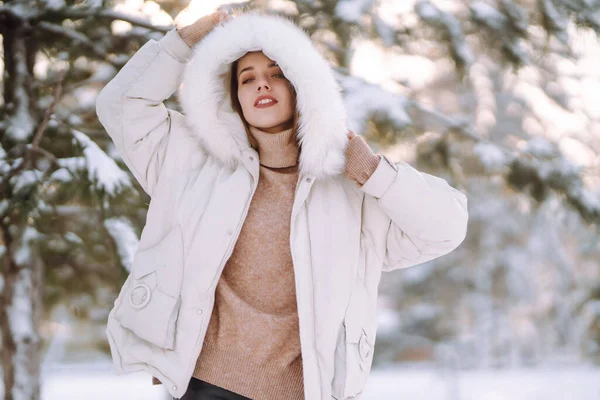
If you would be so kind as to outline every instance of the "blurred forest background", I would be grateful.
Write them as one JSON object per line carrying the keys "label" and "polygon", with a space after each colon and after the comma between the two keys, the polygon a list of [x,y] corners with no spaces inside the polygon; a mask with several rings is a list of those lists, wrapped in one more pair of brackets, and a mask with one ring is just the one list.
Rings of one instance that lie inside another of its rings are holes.
{"label": "blurred forest background", "polygon": [[[426,362],[455,369],[539,366],[551,363],[600,364],[600,13],[600,0],[261,0],[227,3],[216,0],[126,0],[120,1],[0,0],[1,85],[0,108],[0,351],[6,399],[39,399],[39,376],[44,364],[108,359],[109,351],[104,332],[107,315],[130,267],[149,200],[127,170],[95,114],[95,95],[148,39],[158,39],[177,24],[184,25],[220,6],[230,9],[253,7],[288,16],[303,27],[333,66],[343,90],[351,129],[367,138],[374,149],[448,181],[468,195],[470,218],[467,239],[457,250],[437,260],[383,276],[375,364]],[[178,109],[175,95],[168,106]]]}

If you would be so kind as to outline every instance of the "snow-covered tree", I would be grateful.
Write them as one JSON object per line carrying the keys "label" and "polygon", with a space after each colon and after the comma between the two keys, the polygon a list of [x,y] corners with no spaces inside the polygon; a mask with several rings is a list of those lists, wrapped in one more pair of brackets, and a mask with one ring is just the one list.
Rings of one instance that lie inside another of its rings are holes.
{"label": "snow-covered tree", "polygon": [[[393,274],[383,282],[385,294],[400,316],[400,324],[381,336],[378,359],[397,359],[408,353],[418,358],[438,357],[448,361],[467,353],[462,362],[471,366],[539,361],[561,346],[598,360],[600,337],[598,226],[600,221],[599,163],[600,145],[600,79],[598,33],[600,26],[600,0],[487,0],[471,1],[425,0],[257,0],[225,4],[230,10],[249,6],[289,16],[302,26],[333,65],[344,94],[350,128],[366,137],[376,149],[444,178],[468,194],[471,218],[467,240],[458,250],[440,260]],[[41,322],[52,317],[65,304],[74,317],[102,324],[131,263],[149,199],[130,176],[94,114],[95,95],[146,40],[163,36],[185,7],[205,14],[223,2],[167,0],[80,1],[66,0],[0,0],[0,33],[3,55],[0,112],[0,264],[2,271],[0,305],[1,355],[6,398],[24,399],[39,398],[39,374]],[[49,354],[61,354],[55,341]],[[178,108],[172,98],[168,106]]]}
{"label": "snow-covered tree", "polygon": [[[160,21],[119,11],[100,2],[58,1],[0,1],[0,34],[2,41],[2,97],[0,104],[0,260],[2,281],[0,301],[1,354],[5,399],[39,399],[39,373],[42,347],[41,323],[49,317],[55,305],[67,304],[72,315],[105,324],[106,313],[93,312],[95,307],[108,311],[114,297],[106,295],[106,287],[118,288],[132,260],[148,200],[123,167],[113,147],[97,121],[95,113],[95,97],[98,91],[124,63],[135,49],[155,34],[166,32]],[[114,34],[111,27],[120,24],[136,27],[120,34]]]}

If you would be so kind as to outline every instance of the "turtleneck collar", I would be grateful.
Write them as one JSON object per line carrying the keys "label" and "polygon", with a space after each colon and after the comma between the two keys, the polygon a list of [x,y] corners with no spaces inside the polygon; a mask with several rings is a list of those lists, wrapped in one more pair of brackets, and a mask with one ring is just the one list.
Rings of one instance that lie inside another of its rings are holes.
{"label": "turtleneck collar", "polygon": [[252,135],[258,144],[258,151],[261,165],[272,168],[281,168],[293,166],[298,163],[299,149],[295,138],[293,134],[293,128],[288,129],[277,133],[267,133],[251,125],[249,128]]}

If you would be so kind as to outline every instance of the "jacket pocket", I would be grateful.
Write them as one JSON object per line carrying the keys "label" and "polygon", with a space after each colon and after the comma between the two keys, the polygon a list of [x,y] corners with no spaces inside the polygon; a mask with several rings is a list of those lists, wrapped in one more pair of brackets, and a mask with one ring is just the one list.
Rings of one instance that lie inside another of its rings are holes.
{"label": "jacket pocket", "polygon": [[362,282],[357,281],[351,295],[342,326],[339,333],[335,354],[335,370],[332,385],[332,395],[335,399],[340,400],[351,398],[360,395],[365,388],[372,365],[376,331],[376,323],[375,312],[370,307],[371,302],[367,292]]}
{"label": "jacket pocket", "polygon": [[179,311],[180,301],[180,291],[183,273],[183,247],[181,231],[177,225],[162,240],[155,245],[137,252],[134,257],[130,283],[122,288],[123,293],[122,300],[115,312],[114,318],[119,322],[121,326],[132,331],[138,337],[156,346],[170,350],[174,350],[175,329]]}

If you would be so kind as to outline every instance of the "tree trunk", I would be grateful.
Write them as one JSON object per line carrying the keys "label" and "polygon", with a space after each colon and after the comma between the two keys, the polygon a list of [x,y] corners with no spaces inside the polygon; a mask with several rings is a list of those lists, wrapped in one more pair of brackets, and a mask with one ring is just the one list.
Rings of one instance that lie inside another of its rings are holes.
{"label": "tree trunk", "polygon": [[[34,250],[35,246],[34,242],[37,236],[35,229],[28,227],[22,230],[13,225],[9,226],[3,222],[1,226],[2,232],[2,238],[6,246],[2,269],[3,287],[0,296],[0,327],[2,335],[2,351],[0,355],[2,362],[5,400],[36,400],[40,398],[40,348],[39,327],[41,300],[41,263]],[[18,230],[19,241],[14,239],[14,230]]]}
{"label": "tree trunk", "polygon": [[[40,398],[40,347],[39,326],[42,301],[42,262],[36,250],[37,231],[28,223],[27,209],[14,202],[8,206],[6,214],[0,217],[0,239],[5,248],[2,264],[2,277],[0,297],[0,327],[2,338],[1,358],[5,400],[36,400]],[[36,50],[33,42],[27,36],[29,29],[22,20],[5,20],[2,29],[5,68],[4,75],[4,97],[8,123],[5,130],[0,133],[0,140],[10,148],[15,144],[25,144],[31,141],[37,122],[36,102],[32,92],[33,72],[33,62]],[[1,198],[11,199],[11,189],[5,186]]]}

